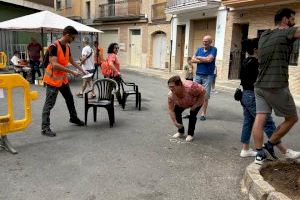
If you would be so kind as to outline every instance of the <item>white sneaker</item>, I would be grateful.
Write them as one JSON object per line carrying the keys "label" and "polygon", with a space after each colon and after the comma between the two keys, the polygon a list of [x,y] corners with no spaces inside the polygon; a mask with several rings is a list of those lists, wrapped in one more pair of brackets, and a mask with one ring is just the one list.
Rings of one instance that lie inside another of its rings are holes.
{"label": "white sneaker", "polygon": [[295,159],[299,158],[300,156],[300,152],[294,151],[291,149],[287,149],[286,153],[284,154],[283,154],[286,158]]}
{"label": "white sneaker", "polygon": [[186,137],[186,141],[189,142],[193,141],[194,137],[193,139],[193,136],[189,135]]}
{"label": "white sneaker", "polygon": [[171,137],[176,138],[181,138],[185,135],[182,133],[181,133],[178,132]]}
{"label": "white sneaker", "polygon": [[240,157],[244,157],[242,158],[248,157],[252,157],[256,156],[257,152],[252,149],[246,150],[242,149],[240,155]]}

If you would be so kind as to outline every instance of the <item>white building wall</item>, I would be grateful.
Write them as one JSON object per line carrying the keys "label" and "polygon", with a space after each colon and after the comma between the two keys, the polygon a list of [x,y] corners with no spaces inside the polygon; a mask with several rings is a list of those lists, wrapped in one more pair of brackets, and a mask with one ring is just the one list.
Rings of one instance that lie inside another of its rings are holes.
{"label": "white building wall", "polygon": [[225,39],[226,22],[227,18],[227,12],[228,12],[226,8],[222,7],[220,7],[220,9],[218,11],[217,18],[216,29],[215,42],[215,46],[217,49],[218,51],[216,60],[223,60],[224,43]]}

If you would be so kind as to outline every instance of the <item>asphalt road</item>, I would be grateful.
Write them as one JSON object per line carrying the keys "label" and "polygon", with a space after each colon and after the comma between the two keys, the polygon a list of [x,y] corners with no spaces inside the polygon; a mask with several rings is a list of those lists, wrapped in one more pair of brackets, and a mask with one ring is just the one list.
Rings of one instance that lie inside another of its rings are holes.
{"label": "asphalt road", "polygon": [[[176,131],[167,113],[167,96],[168,90],[166,80],[127,71],[123,76],[125,80],[137,82],[142,93],[142,111],[135,110],[133,96],[127,104],[126,110],[122,110],[119,106],[115,106],[116,123],[114,127],[110,129],[106,111],[102,109],[98,110],[98,120],[95,124],[92,119],[92,112],[89,113],[88,127],[78,127],[69,123],[68,113],[63,97],[59,95],[51,116],[52,129],[57,132],[57,137],[51,138],[40,135],[41,112],[45,96],[45,88],[38,86],[32,86],[32,90],[39,90],[39,100],[32,102],[33,121],[29,128],[23,132],[9,135],[10,141],[18,151],[18,155],[13,155],[4,151],[0,151],[0,184],[0,199],[7,200],[133,200],[234,200],[245,199],[240,190],[240,182],[246,166],[252,162],[253,158],[241,159],[239,155],[241,145],[239,141],[242,122],[242,109],[238,102],[233,101],[232,92],[220,91],[212,96],[209,106],[207,121],[197,121],[194,143],[187,143],[183,140],[177,140],[170,138]],[[285,140],[289,147],[300,150],[299,137],[299,122]],[[19,90],[15,96],[15,110],[16,116],[22,116],[22,109],[19,104],[23,101]],[[84,109],[83,99],[74,98],[79,116],[83,119]],[[80,81],[72,81],[71,86],[74,95],[79,89]],[[0,111],[5,112],[4,104],[2,99]]]}

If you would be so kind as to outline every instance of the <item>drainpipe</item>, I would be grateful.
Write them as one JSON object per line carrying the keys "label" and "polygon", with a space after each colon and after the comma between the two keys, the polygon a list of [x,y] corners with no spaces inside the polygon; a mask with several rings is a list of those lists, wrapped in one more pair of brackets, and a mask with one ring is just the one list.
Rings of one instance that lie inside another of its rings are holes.
{"label": "drainpipe", "polygon": [[172,57],[172,52],[173,38],[173,23],[172,25],[173,17],[175,15],[172,14],[170,22],[171,24],[171,36],[170,45],[170,49],[169,64],[170,62],[169,67],[169,72],[171,72]]}

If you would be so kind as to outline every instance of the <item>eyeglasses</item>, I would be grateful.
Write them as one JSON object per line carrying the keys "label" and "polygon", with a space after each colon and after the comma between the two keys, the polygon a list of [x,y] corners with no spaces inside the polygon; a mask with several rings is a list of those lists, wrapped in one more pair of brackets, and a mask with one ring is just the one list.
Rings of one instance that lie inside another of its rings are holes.
{"label": "eyeglasses", "polygon": [[119,50],[119,47],[114,47],[114,49]]}
{"label": "eyeglasses", "polygon": [[73,35],[68,35],[72,40],[73,42],[75,40],[75,36]]}

